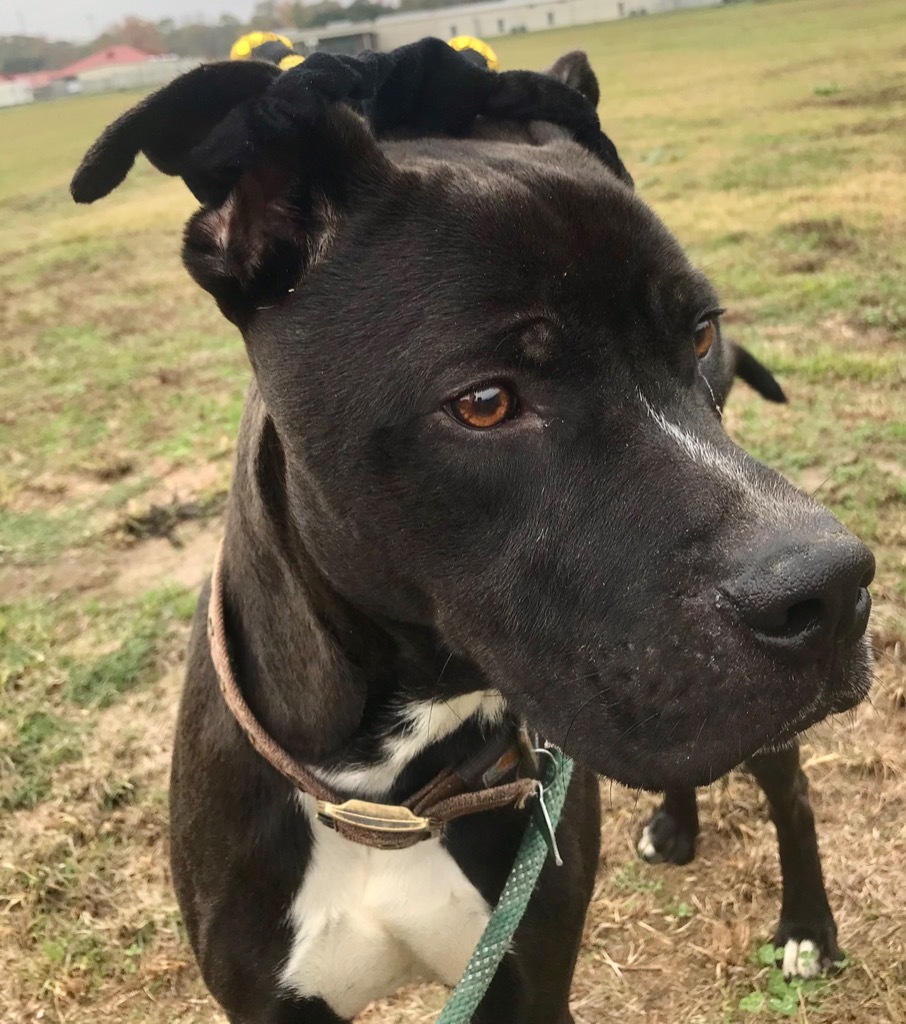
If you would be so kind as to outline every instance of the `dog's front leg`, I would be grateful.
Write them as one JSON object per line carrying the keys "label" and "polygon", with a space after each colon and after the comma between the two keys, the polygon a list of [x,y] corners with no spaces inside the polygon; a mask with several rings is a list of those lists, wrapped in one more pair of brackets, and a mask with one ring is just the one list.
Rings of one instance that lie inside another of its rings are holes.
{"label": "dog's front leg", "polygon": [[472,1024],[574,1024],[574,1018],[569,1009],[565,994],[558,999],[558,1007],[553,1007],[548,999],[538,990],[545,987],[544,978],[532,979],[527,969],[514,957],[509,957],[502,963],[488,991],[473,1018]]}
{"label": "dog's front leg", "polygon": [[777,831],[783,890],[781,917],[774,941],[775,945],[784,949],[783,971],[786,977],[812,977],[831,967],[842,958],[836,939],[837,929],[829,904],[824,883],[813,813],[809,800],[807,779],[801,768],[798,742],[784,749],[756,755],[745,763],[767,795],[771,819]]}
{"label": "dog's front leg", "polygon": [[533,1020],[530,1013],[531,1001],[530,989],[531,985],[525,966],[519,957],[511,953],[505,957],[499,966],[495,975],[473,1018],[472,1024],[519,1024]]}

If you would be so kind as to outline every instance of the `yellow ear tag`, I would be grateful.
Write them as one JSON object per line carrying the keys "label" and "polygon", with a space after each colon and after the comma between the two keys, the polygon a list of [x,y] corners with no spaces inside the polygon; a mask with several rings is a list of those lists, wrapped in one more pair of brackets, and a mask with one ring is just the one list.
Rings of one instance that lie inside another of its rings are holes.
{"label": "yellow ear tag", "polygon": [[297,54],[291,54],[281,59],[278,64],[279,68],[284,71],[297,66],[303,63],[305,58],[301,55]]}
{"label": "yellow ear tag", "polygon": [[490,70],[499,71],[499,60],[494,50],[486,43],[476,37],[465,35],[453,37],[448,43],[454,50],[460,51],[471,49],[484,57]]}

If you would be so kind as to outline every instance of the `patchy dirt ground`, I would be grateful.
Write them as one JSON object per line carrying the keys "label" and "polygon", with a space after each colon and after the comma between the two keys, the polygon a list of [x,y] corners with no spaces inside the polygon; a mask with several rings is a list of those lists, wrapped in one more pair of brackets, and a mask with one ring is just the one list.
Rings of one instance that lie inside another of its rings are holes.
{"label": "patchy dirt ground", "polygon": [[[644,194],[718,285],[729,309],[726,326],[778,373],[791,405],[771,408],[741,387],[732,397],[728,428],[748,448],[828,503],[877,553],[874,624],[877,681],[870,701],[851,715],[815,728],[805,745],[829,888],[849,964],[838,978],[791,992],[758,957],[779,912],[779,876],[773,832],[752,781],[737,774],[701,793],[703,832],[698,859],[685,869],[639,863],[633,845],[654,798],[602,783],[605,818],[601,866],[573,995],[578,1024],[641,1020],[657,1024],[730,1024],[787,1019],[834,1024],[902,1024],[906,1019],[906,296],[906,96],[903,67],[906,32],[901,0],[790,0],[721,8],[499,41],[506,67],[543,66],[575,46],[587,48],[602,77],[602,115]],[[64,185],[89,140],[136,97],[115,94],[0,112],[11,146],[0,149],[0,583],[0,1018],[3,1022],[205,1024],[223,1020],[204,991],[186,944],[167,872],[167,766],[193,597],[213,558],[248,368],[238,339],[189,284],[177,260],[179,230],[192,205],[180,188],[141,165],[112,200],[86,210],[70,204]],[[365,1014],[367,1024],[428,1024],[444,997],[428,986],[407,991]]]}

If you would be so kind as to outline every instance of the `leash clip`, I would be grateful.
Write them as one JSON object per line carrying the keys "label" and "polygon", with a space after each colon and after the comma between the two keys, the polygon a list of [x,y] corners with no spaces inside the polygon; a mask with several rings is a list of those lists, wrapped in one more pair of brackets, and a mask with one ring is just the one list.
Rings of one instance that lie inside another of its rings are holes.
{"label": "leash clip", "polygon": [[540,812],[541,821],[539,826],[554,862],[557,867],[562,867],[564,863],[559,850],[554,827],[546,803],[546,791],[544,786],[539,780],[537,797],[538,799],[537,808]]}
{"label": "leash clip", "polygon": [[[538,800],[537,809],[540,813],[539,828],[544,838],[556,866],[561,868],[564,862],[559,850],[554,828],[546,802],[546,791],[544,783],[539,779],[537,784],[538,788],[537,796]],[[551,764],[556,772],[558,766],[553,752],[546,747],[537,747],[533,749],[533,754],[542,755],[550,759]]]}

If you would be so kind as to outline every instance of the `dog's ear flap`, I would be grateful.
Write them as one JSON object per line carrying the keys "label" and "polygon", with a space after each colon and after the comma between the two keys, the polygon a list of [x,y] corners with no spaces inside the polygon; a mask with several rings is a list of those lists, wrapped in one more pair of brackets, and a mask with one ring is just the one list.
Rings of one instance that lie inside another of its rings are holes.
{"label": "dog's ear flap", "polygon": [[593,107],[597,107],[600,101],[600,90],[597,77],[591,66],[587,55],[584,51],[576,50],[561,56],[545,73],[577,90],[590,102]]}
{"label": "dog's ear flap", "polygon": [[[241,176],[222,201],[205,204],[188,222],[184,235],[183,260],[194,280],[214,297],[225,316],[240,326],[261,306],[277,304],[292,291],[310,265],[324,250],[331,231],[357,196],[392,178],[392,170],[363,119],[342,104],[330,105],[315,124],[301,126],[288,137],[272,143]],[[203,145],[209,151],[219,146],[219,128]]]}
{"label": "dog's ear flap", "polygon": [[782,388],[771,372],[742,346],[734,342],[730,342],[732,354],[734,376],[738,377],[743,380],[758,393],[769,401],[777,403],[787,403],[787,398]]}
{"label": "dog's ear flap", "polygon": [[234,61],[204,66],[177,79],[116,120],[91,147],[72,181],[72,193],[77,202],[94,202],[121,184],[140,151],[163,173],[180,176],[203,205],[185,227],[183,260],[197,283],[212,294],[226,317],[242,327],[256,308],[281,300],[294,286],[322,244],[329,224],[336,221],[360,181],[373,187],[382,173],[390,174],[390,166],[363,120],[346,106],[330,99],[353,91],[357,73],[341,61],[306,76],[283,74],[272,63]]}
{"label": "dog's ear flap", "polygon": [[266,91],[280,72],[275,66],[261,62],[236,62],[206,64],[178,78],[128,111],[110,125],[87,152],[71,183],[71,192],[77,203],[91,203],[109,194],[125,179],[139,153],[143,152],[157,169],[168,175],[183,175],[189,154],[238,106],[253,100]]}

